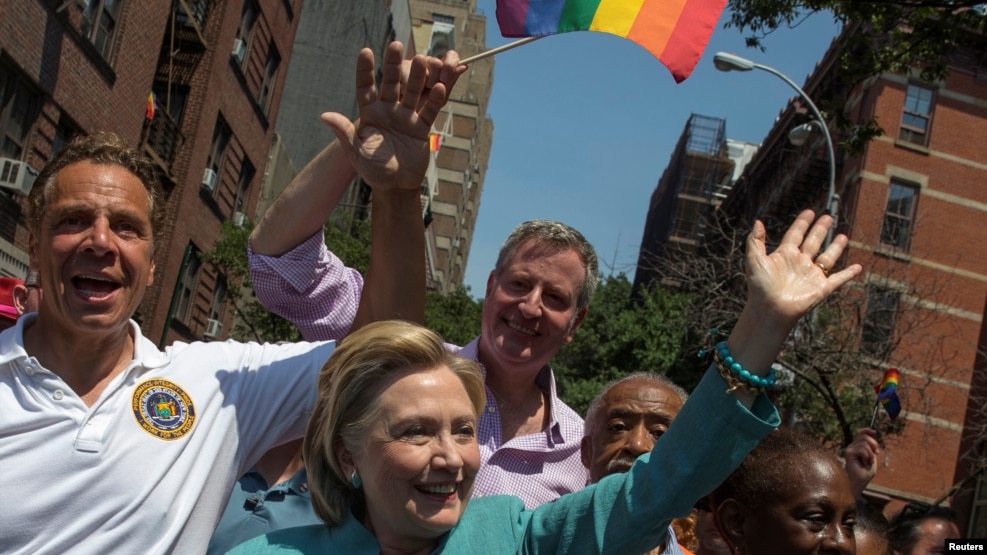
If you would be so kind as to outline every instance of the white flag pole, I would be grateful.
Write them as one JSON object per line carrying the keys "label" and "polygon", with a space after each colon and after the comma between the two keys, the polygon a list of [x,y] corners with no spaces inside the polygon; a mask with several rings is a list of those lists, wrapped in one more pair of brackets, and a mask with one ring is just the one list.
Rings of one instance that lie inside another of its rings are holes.
{"label": "white flag pole", "polygon": [[496,54],[508,50],[521,46],[542,38],[542,36],[533,36],[531,37],[527,37],[480,53],[462,60],[460,60],[460,64],[466,65],[473,62]]}

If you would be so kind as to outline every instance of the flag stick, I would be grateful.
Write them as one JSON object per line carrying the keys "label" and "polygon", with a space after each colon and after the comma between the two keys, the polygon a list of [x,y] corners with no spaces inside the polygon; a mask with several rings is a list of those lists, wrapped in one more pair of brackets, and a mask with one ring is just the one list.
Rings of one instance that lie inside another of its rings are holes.
{"label": "flag stick", "polygon": [[460,64],[466,65],[473,62],[519,46],[521,46],[542,38],[542,36],[531,36],[488,50],[462,60],[460,60]]}
{"label": "flag stick", "polygon": [[873,429],[875,424],[876,416],[878,413],[880,406],[880,402],[878,399],[878,401],[875,405],[874,411],[872,417],[869,427]]}

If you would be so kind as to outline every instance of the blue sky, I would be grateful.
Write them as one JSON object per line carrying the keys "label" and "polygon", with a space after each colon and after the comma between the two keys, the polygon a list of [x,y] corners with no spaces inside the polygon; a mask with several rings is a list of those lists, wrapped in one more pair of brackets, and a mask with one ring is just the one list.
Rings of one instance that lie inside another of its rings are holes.
{"label": "blue sky", "polygon": [[[494,121],[493,144],[465,279],[475,297],[483,297],[487,275],[494,265],[500,245],[516,224],[534,218],[561,220],[581,231],[598,250],[603,275],[624,271],[632,279],[650,196],[691,113],[726,119],[727,137],[760,144],[779,112],[796,93],[780,79],[763,71],[721,73],[713,67],[712,58],[716,51],[729,51],[780,71],[801,85],[839,30],[828,14],[816,14],[795,29],[776,33],[765,39],[766,53],[747,48],[739,31],[722,27],[728,16],[725,11],[696,69],[686,81],[677,85],[666,68],[644,49],[630,41],[603,33],[583,32],[554,35],[497,55],[488,114]],[[489,49],[513,40],[502,38],[496,25],[495,0],[478,0],[478,8],[487,16],[487,45]]]}

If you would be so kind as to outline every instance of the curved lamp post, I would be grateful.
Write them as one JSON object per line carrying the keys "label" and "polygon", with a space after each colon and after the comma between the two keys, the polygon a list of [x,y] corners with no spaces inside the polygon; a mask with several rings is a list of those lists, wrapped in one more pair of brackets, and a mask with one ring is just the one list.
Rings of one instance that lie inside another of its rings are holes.
{"label": "curved lamp post", "polygon": [[[834,221],[827,234],[824,248],[830,244],[837,221],[838,198],[835,191],[836,169],[836,159],[831,135],[823,117],[812,100],[798,85],[785,75],[775,69],[726,52],[717,52],[714,57],[714,66],[721,71],[749,71],[753,69],[759,69],[777,76],[795,90],[806,103],[817,119],[818,126],[824,134],[829,160],[829,178],[826,211],[832,216]],[[795,132],[802,128],[806,131],[811,131],[811,123],[796,128],[792,131]],[[806,139],[803,133],[802,142]],[[797,132],[795,140],[799,140]]]}

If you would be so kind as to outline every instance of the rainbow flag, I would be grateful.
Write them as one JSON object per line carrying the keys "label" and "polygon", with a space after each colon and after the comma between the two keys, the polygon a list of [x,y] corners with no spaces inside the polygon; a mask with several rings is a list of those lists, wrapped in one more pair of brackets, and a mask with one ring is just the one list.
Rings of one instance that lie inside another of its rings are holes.
{"label": "rainbow flag", "polygon": [[885,373],[880,385],[874,388],[878,395],[878,401],[883,405],[891,419],[895,419],[900,414],[901,406],[896,390],[900,374],[898,370],[894,368],[889,368]]}
{"label": "rainbow flag", "polygon": [[150,92],[147,98],[146,111],[146,119],[153,120],[157,106],[156,105],[156,97],[154,93]]}
{"label": "rainbow flag", "polygon": [[438,152],[440,148],[441,144],[441,134],[437,133],[431,133],[429,137],[429,142],[430,152]]}
{"label": "rainbow flag", "polygon": [[636,42],[657,57],[671,72],[676,82],[684,81],[696,66],[724,7],[727,0],[497,0],[496,16],[503,37],[542,36],[573,31],[594,31],[610,33]]}

